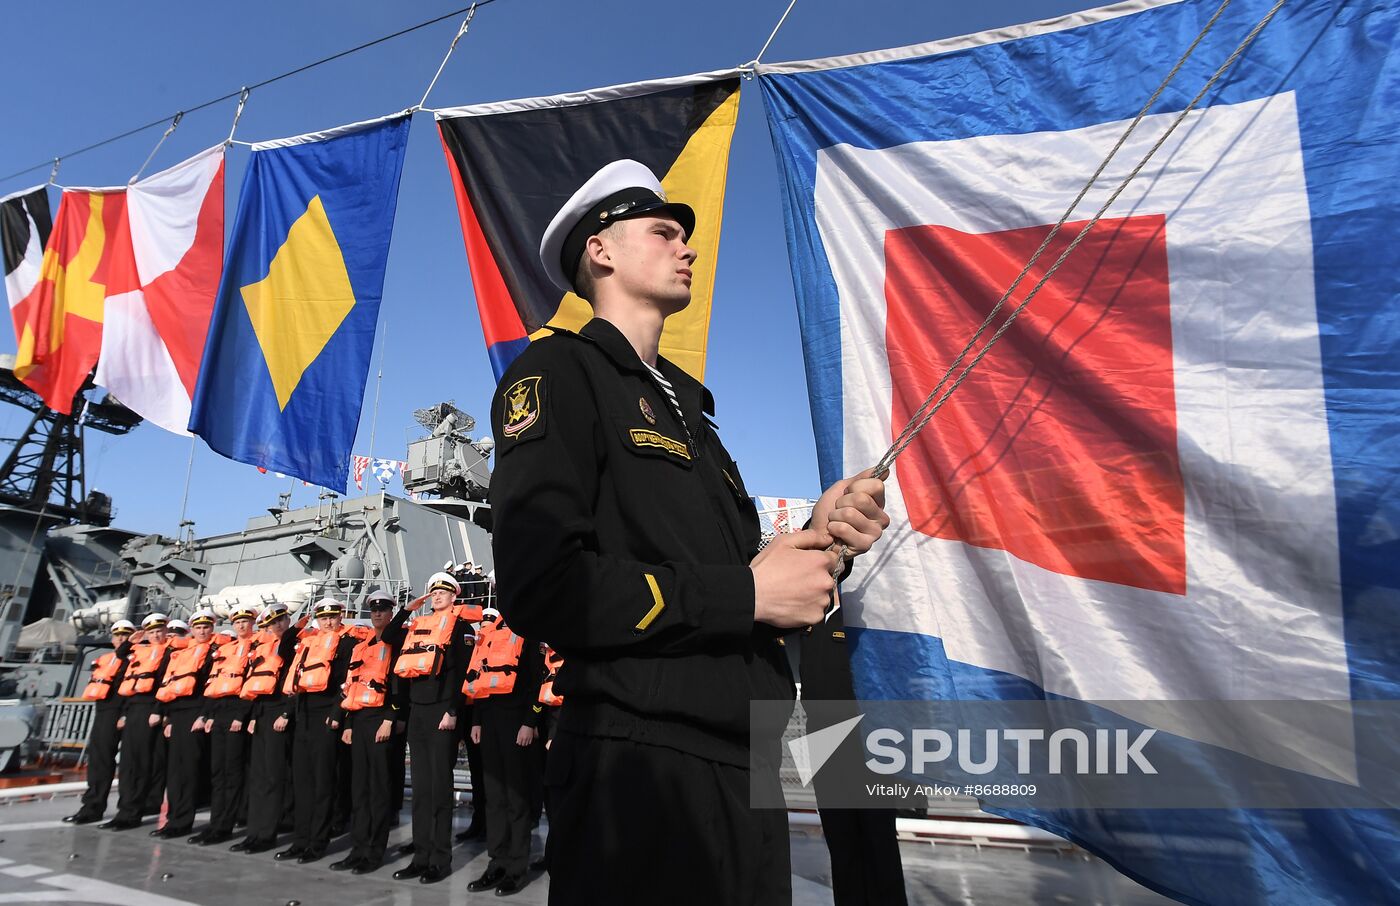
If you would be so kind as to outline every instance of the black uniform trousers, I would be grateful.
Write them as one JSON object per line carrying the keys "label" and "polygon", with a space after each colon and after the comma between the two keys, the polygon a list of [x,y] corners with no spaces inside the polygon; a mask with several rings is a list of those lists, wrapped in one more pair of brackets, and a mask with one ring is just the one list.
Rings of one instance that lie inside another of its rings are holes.
{"label": "black uniform trousers", "polygon": [[487,794],[482,757],[481,746],[471,741],[471,729],[474,719],[474,706],[470,701],[458,710],[458,724],[462,743],[465,748],[471,785],[472,822],[485,822],[487,818],[486,804]]}
{"label": "black uniform trousers", "polygon": [[211,770],[211,809],[209,830],[216,834],[232,834],[240,809],[245,807],[245,786],[247,774],[250,737],[243,725],[237,733],[230,729],[231,721],[244,711],[240,708],[236,709],[237,699],[233,703],[215,706],[214,728],[209,735]]}
{"label": "black uniform trousers", "polygon": [[162,728],[158,727],[153,731],[153,741],[151,761],[150,782],[145,800],[144,810],[146,814],[160,815],[165,798],[166,779],[169,747]]}
{"label": "black uniform trousers", "polygon": [[250,746],[250,759],[247,784],[248,812],[246,840],[275,842],[287,797],[288,755],[293,730],[291,724],[282,732],[274,731],[273,724],[281,708],[258,714]]}
{"label": "black uniform trousers", "polygon": [[197,707],[179,706],[178,701],[169,705],[168,716],[170,735],[167,741],[168,755],[166,782],[168,803],[166,827],[176,832],[183,832],[192,827],[198,799],[205,753],[208,743],[207,737],[202,729],[196,733],[190,729],[199,712],[202,699],[195,699],[192,703]]}
{"label": "black uniform trousers", "polygon": [[538,733],[537,746],[532,747],[537,763],[532,805],[532,825],[538,825],[546,805],[543,781],[545,767],[548,756],[548,747],[546,743],[552,740],[557,730],[557,716],[558,706],[544,706],[537,723]]}
{"label": "black uniform trousers", "polygon": [[[331,828],[334,833],[343,833],[349,828],[352,818],[353,804],[350,780],[353,768],[351,747],[338,743],[335,747],[337,784],[331,819]],[[343,722],[333,735],[339,740],[340,731],[349,724]]]}
{"label": "black uniform trousers", "polygon": [[294,820],[293,846],[302,847],[314,852],[323,852],[329,843],[333,812],[338,794],[336,771],[340,732],[327,726],[327,721],[335,712],[336,699],[332,697],[310,704],[303,698],[299,699],[296,707],[292,755],[293,773]]}
{"label": "black uniform trousers", "polygon": [[405,728],[401,731],[396,726],[395,733],[391,740],[391,764],[390,773],[392,796],[391,812],[395,820],[402,811],[405,796],[407,752],[407,722],[408,712],[398,711],[399,718],[404,719]]}
{"label": "black uniform trousers", "polygon": [[105,813],[111,786],[115,774],[117,754],[121,733],[116,727],[122,711],[118,705],[103,706],[100,702],[96,707],[87,747],[87,788],[82,797],[80,810],[85,816],[100,817]]}
{"label": "black uniform trousers", "polygon": [[907,901],[903,883],[902,866],[895,826],[896,814],[895,809],[845,809],[821,808],[819,814],[831,858],[834,902],[837,906],[903,906]]}
{"label": "black uniform trousers", "polygon": [[[347,723],[352,732],[350,751],[351,769],[349,786],[353,805],[350,821],[352,841],[351,858],[363,858],[377,864],[383,861],[394,812],[394,786],[392,774],[397,744],[393,736],[383,742],[375,742],[375,736],[386,717],[392,722],[392,711],[376,709],[349,713]],[[398,763],[402,777],[402,762]]]}
{"label": "black uniform trousers", "polygon": [[543,749],[539,739],[529,747],[517,746],[516,737],[525,720],[524,710],[517,707],[495,707],[477,704],[475,717],[481,726],[481,749],[487,797],[487,843],[491,869],[503,869],[508,876],[524,875],[529,865],[530,839],[539,782],[538,748]]}
{"label": "black uniform trousers", "polygon": [[[149,718],[157,713],[154,699],[145,700],[133,698],[127,704],[120,744],[122,755],[117,820],[129,822],[139,821],[144,814],[159,811],[160,794],[164,787],[164,778],[156,775],[163,767],[163,759],[157,764],[158,745],[163,742],[161,726],[149,726]],[[149,804],[153,796],[157,804],[153,810]]]}
{"label": "black uniform trousers", "polygon": [[[858,809],[834,808],[833,803],[862,802],[865,787],[882,779],[865,767],[866,753],[857,733],[846,736],[813,780],[823,831],[831,858],[834,902],[838,906],[903,906],[907,903],[894,809]],[[799,637],[807,733],[811,733],[858,716],[842,612],[838,610],[826,621]],[[923,805],[922,796],[911,804]]]}
{"label": "black uniform trousers", "polygon": [[[550,749],[545,780],[551,820],[546,856],[551,877],[549,905],[653,902],[663,890],[667,904],[762,906],[791,903],[791,872],[786,811],[749,809],[750,773],[747,768],[711,761],[677,750],[620,739],[586,736],[559,730]],[[626,870],[600,872],[600,866],[626,866]]]}
{"label": "black uniform trousers", "polygon": [[415,846],[413,864],[422,867],[435,867],[447,872],[451,866],[452,820],[455,803],[453,777],[458,739],[457,730],[438,730],[439,723],[453,702],[442,702],[434,704],[414,704],[411,708],[408,727],[408,743],[411,753],[412,787],[412,839]]}

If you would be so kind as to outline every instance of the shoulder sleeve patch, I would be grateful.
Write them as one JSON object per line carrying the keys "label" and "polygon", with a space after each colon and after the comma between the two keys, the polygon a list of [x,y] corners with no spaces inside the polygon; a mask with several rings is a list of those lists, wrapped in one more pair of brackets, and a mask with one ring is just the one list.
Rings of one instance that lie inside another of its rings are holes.
{"label": "shoulder sleeve patch", "polygon": [[501,434],[503,440],[514,441],[543,436],[545,432],[545,414],[543,396],[545,392],[544,374],[519,378],[501,391]]}

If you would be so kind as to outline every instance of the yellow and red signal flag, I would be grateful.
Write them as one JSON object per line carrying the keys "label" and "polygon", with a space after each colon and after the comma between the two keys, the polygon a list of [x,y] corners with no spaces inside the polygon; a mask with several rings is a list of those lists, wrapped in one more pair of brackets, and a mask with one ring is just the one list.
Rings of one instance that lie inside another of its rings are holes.
{"label": "yellow and red signal flag", "polygon": [[497,377],[546,325],[577,330],[593,316],[589,304],[573,293],[561,293],[546,274],[538,255],[541,238],[552,217],[580,185],[606,164],[624,157],[640,161],[659,176],[669,199],[690,205],[698,216],[690,243],[698,252],[689,307],[668,319],[660,344],[661,354],[697,379],[703,380],[712,297],[730,145],[737,117],[740,79],[732,70],[619,86],[578,93],[439,110],[436,117],[454,188],[488,354]]}
{"label": "yellow and red signal flag", "polygon": [[38,393],[52,410],[71,415],[74,399],[98,360],[101,347],[107,276],[115,232],[125,213],[125,188],[65,189],[43,256],[39,278],[31,293],[11,307],[18,344],[14,374]]}

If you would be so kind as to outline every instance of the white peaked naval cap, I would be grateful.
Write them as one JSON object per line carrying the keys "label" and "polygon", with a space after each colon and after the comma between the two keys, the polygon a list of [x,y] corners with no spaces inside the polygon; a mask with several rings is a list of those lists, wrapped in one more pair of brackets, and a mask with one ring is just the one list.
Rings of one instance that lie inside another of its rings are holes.
{"label": "white peaked naval cap", "polygon": [[561,291],[573,290],[573,278],[587,240],[618,220],[662,213],[675,217],[689,239],[695,226],[695,213],[687,204],[669,202],[660,182],[650,169],[635,160],[623,159],[607,164],[584,183],[558,211],[543,234],[540,247],[541,263],[552,281]]}

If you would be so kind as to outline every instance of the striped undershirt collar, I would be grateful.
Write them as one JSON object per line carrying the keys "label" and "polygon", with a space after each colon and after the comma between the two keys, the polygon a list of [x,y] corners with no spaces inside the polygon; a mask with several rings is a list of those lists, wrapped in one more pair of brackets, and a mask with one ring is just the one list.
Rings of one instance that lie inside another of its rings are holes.
{"label": "striped undershirt collar", "polygon": [[659,370],[643,360],[642,363],[657,381],[663,391],[670,400],[673,410],[677,415],[682,425],[688,429],[677,395],[672,384]]}

